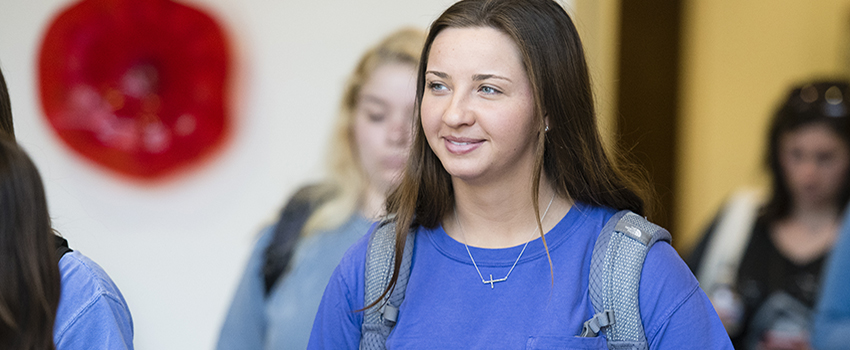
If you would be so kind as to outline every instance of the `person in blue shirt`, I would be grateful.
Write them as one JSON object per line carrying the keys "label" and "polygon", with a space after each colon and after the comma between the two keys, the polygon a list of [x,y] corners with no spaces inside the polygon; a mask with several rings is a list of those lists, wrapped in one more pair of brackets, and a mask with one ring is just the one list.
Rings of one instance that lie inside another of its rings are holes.
{"label": "person in blue shirt", "polygon": [[[363,55],[347,83],[342,98],[340,111],[329,149],[328,178],[319,184],[305,187],[298,191],[287,205],[279,222],[266,228],[255,245],[221,329],[217,346],[218,350],[283,349],[302,349],[306,347],[313,318],[319,306],[320,298],[333,270],[348,247],[365,234],[372,221],[383,213],[386,194],[396,183],[405,163],[410,146],[410,133],[414,110],[415,72],[425,34],[420,30],[405,28],[392,33]],[[289,216],[287,209],[301,205],[310,209],[295,210]],[[287,234],[287,230],[300,230],[291,236]],[[294,224],[300,220],[303,225]]]}
{"label": "person in blue shirt", "polygon": [[54,321],[60,298],[60,273],[53,247],[54,240],[40,179],[31,161],[15,145],[10,103],[4,79],[0,71],[0,349],[55,349],[52,339]]}
{"label": "person in blue shirt", "polygon": [[[397,321],[385,343],[387,349],[607,349],[606,336],[580,337],[583,323],[594,315],[588,289],[591,252],[603,225],[619,210],[628,209],[645,216],[644,198],[637,192],[646,185],[622,168],[604,150],[597,127],[593,96],[582,45],[571,18],[557,2],[550,0],[463,0],[449,7],[430,27],[418,72],[417,91],[418,112],[411,155],[398,187],[389,195],[387,211],[396,225],[396,240],[394,253],[395,265],[386,293],[396,284],[408,230],[415,232],[410,273]],[[669,244],[658,242],[649,250],[643,267],[639,291],[640,315],[650,349],[733,349],[718,316],[688,268]],[[358,349],[365,309],[376,307],[380,300],[364,300],[364,272],[368,235],[351,247],[332,275],[314,322],[308,349]]]}
{"label": "person in blue shirt", "polygon": [[70,250],[65,239],[57,236],[51,225],[43,185],[37,169],[24,150],[15,143],[10,103],[5,82],[0,71],[0,282],[0,349],[56,349],[60,350],[133,349],[133,326],[131,314],[121,293],[103,269],[81,253]]}
{"label": "person in blue shirt", "polygon": [[825,268],[823,284],[816,308],[811,340],[814,348],[819,350],[846,349],[850,343],[850,298],[847,297],[850,290],[850,207],[844,214],[844,221],[839,233],[838,240],[833,249]]}

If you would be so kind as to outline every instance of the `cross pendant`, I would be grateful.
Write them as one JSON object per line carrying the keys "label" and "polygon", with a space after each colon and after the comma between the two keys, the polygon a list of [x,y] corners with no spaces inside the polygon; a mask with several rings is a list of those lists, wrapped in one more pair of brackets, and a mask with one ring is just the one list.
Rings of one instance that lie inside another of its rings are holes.
{"label": "cross pendant", "polygon": [[507,277],[494,280],[492,274],[490,274],[490,280],[485,281],[485,280],[481,279],[484,284],[489,284],[491,285],[491,289],[494,289],[494,283],[506,281],[507,279]]}

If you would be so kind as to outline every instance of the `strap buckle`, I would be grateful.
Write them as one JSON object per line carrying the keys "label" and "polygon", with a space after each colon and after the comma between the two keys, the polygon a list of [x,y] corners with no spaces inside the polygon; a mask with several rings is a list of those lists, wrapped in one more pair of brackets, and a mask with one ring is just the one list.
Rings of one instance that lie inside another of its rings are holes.
{"label": "strap buckle", "polygon": [[382,320],[395,324],[397,320],[399,309],[396,307],[388,303],[386,303],[380,310]]}
{"label": "strap buckle", "polygon": [[590,319],[584,322],[582,331],[579,337],[596,337],[601,329],[609,326],[615,324],[614,310],[610,309],[608,310],[604,310],[596,314]]}

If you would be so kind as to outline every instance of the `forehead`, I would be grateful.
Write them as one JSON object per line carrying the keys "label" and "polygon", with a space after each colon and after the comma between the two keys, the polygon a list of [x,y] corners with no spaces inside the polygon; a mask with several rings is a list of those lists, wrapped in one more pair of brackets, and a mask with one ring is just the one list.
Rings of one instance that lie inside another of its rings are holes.
{"label": "forehead", "polygon": [[802,148],[814,151],[820,151],[845,150],[850,146],[834,131],[828,126],[822,123],[812,123],[783,133],[780,137],[780,146],[782,149],[795,148]]}
{"label": "forehead", "polygon": [[500,30],[490,27],[469,27],[465,28],[447,28],[441,31],[435,38],[430,50],[428,62],[428,69],[447,70],[470,70],[476,73],[491,70],[507,71],[524,74],[522,56],[518,47],[511,37]]}
{"label": "forehead", "polygon": [[386,63],[377,67],[372,73],[361,89],[359,98],[370,98],[387,99],[392,100],[387,102],[408,103],[412,104],[415,97],[415,69],[413,65],[402,63]]}

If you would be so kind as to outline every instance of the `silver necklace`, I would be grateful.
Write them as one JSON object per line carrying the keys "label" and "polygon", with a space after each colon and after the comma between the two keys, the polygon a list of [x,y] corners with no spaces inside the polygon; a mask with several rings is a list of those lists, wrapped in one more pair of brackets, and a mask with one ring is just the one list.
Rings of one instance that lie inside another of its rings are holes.
{"label": "silver necklace", "polygon": [[[468,245],[464,243],[469,256],[483,284],[490,284],[492,290],[495,283],[507,281],[511,273],[520,259],[531,240],[529,240],[524,245],[519,255],[508,272],[505,277],[498,279],[494,279],[492,274],[489,275],[490,279],[489,280],[485,280],[470,251]],[[464,231],[459,221],[457,213],[457,209],[456,206],[454,211],[456,222],[460,230],[462,238],[466,241]],[[554,193],[542,216],[540,221],[543,222],[550,208],[555,196]],[[535,227],[532,233],[533,235],[539,228]]]}

